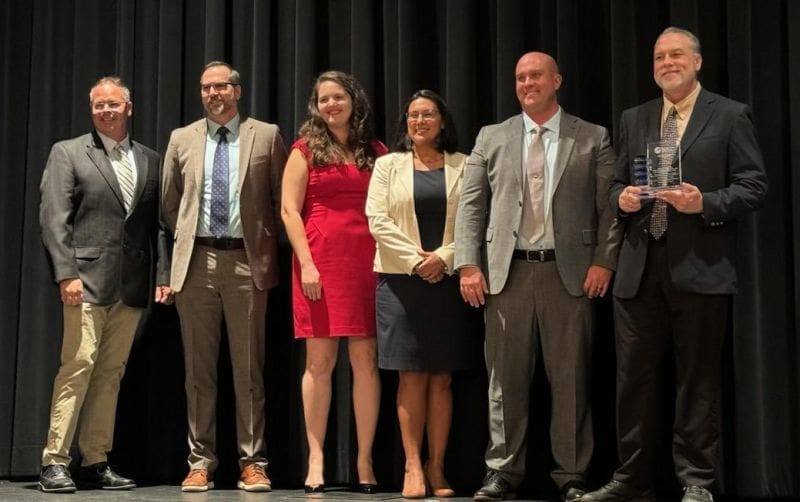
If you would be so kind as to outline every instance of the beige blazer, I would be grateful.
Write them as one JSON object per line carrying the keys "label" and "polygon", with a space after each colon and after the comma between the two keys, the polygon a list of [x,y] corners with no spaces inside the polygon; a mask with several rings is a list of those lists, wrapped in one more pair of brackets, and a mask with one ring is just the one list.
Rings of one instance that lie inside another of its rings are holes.
{"label": "beige blazer", "polygon": [[[277,244],[280,204],[281,178],[287,155],[284,144],[275,125],[243,117],[240,123],[240,148],[239,171],[240,211],[245,248],[254,285],[261,291],[277,285]],[[199,214],[200,199],[202,194],[207,123],[205,118],[172,132],[164,159],[162,208],[164,218],[174,234],[174,244],[170,287],[177,292],[181,292],[191,259]]]}
{"label": "beige blazer", "polygon": [[[412,274],[413,267],[423,260],[418,251],[421,247],[421,240],[415,212],[413,182],[414,169],[412,152],[405,152],[386,155],[377,159],[371,178],[366,205],[366,210],[370,231],[375,239],[377,247],[373,269],[377,272]],[[461,190],[461,183],[466,156],[460,153],[449,154],[445,153],[445,177],[447,200],[446,219],[441,246],[433,251],[446,263],[448,275],[453,273],[454,242],[455,218]]]}

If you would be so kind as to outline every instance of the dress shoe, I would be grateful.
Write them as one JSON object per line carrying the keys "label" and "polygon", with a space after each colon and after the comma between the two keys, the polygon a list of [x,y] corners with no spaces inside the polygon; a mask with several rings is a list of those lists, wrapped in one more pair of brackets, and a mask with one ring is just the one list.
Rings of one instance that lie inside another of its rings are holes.
{"label": "dress shoe", "polygon": [[214,488],[214,483],[211,479],[211,475],[207,469],[201,469],[192,469],[182,483],[182,487],[181,488],[183,492],[204,492]]}
{"label": "dress shoe", "polygon": [[357,491],[364,494],[374,494],[378,492],[378,485],[375,483],[359,483]]}
{"label": "dress shoe", "polygon": [[71,477],[69,472],[65,466],[61,464],[55,464],[53,465],[43,466],[40,475],[38,486],[41,491],[51,493],[72,493],[76,491],[76,487]]}
{"label": "dress shoe", "polygon": [[698,486],[689,486],[684,488],[684,494],[681,502],[713,502],[713,495],[706,489],[702,487]]}
{"label": "dress shoe", "polygon": [[575,502],[582,498],[582,497],[586,492],[586,488],[582,481],[575,480],[567,482],[561,489],[561,495],[562,501],[567,502]]}
{"label": "dress shoe", "polygon": [[81,467],[79,473],[79,485],[91,488],[101,488],[105,490],[128,490],[136,487],[136,483],[131,479],[125,478],[114,472],[106,462],[99,463]]}
{"label": "dress shoe", "polygon": [[474,500],[479,501],[491,501],[513,499],[516,494],[516,489],[510,482],[505,479],[497,471],[490,471],[485,477],[483,486],[474,494]]}
{"label": "dress shoe", "polygon": [[638,489],[628,484],[612,479],[610,482],[597,490],[585,493],[580,499],[581,502],[654,502],[656,499],[650,490],[643,491]]}
{"label": "dress shoe", "polygon": [[325,490],[325,485],[323,484],[317,484],[315,485],[304,485],[304,492],[308,494],[317,493],[323,493]]}
{"label": "dress shoe", "polygon": [[246,465],[242,470],[237,486],[238,488],[248,492],[268,492],[272,490],[271,483],[264,470],[264,466],[262,464],[252,463]]}

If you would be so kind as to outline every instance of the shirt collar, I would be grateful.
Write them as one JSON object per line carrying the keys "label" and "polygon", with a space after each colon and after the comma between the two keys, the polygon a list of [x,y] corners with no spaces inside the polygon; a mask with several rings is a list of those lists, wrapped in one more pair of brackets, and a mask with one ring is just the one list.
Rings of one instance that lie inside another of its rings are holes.
{"label": "shirt collar", "polygon": [[562,110],[559,105],[557,112],[548,120],[543,124],[538,124],[534,121],[524,112],[522,113],[524,125],[524,129],[529,135],[540,127],[544,127],[549,131],[555,132],[557,134],[560,127],[560,122],[562,115]]}
{"label": "shirt collar", "polygon": [[677,114],[677,118],[681,119],[685,119],[687,115],[691,113],[695,104],[701,88],[701,84],[698,81],[695,88],[691,93],[678,103],[673,103],[664,96],[663,99],[662,117],[664,117],[674,105]]}
{"label": "shirt collar", "polygon": [[[237,137],[238,136],[240,121],[240,117],[237,113],[230,121],[223,125],[229,130],[229,138]],[[207,119],[207,130],[209,137],[216,138],[219,128],[223,126],[211,120]]]}
{"label": "shirt collar", "polygon": [[97,133],[101,140],[105,150],[107,154],[113,152],[118,145],[121,145],[123,149],[126,153],[130,148],[130,141],[128,133],[122,140],[118,142],[111,138],[97,131]]}

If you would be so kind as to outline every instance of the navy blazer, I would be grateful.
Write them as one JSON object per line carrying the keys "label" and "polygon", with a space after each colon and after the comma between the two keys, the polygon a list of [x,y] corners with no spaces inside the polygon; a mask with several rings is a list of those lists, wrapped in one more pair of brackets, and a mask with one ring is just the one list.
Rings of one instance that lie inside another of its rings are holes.
{"label": "navy blazer", "polygon": [[[737,292],[735,263],[737,220],[760,206],[767,192],[767,178],[749,107],[714,93],[701,89],[681,141],[682,180],[698,187],[703,196],[703,214],[683,214],[668,206],[668,227],[665,236],[672,283],[680,291],[703,294],[732,294]],[[628,214],[619,210],[618,202],[621,191],[631,183],[632,160],[639,155],[645,155],[646,143],[658,141],[660,137],[663,98],[658,98],[623,112],[619,133],[615,174],[610,200],[625,228],[613,294],[621,298],[633,298],[637,293],[645,265],[649,238],[648,230],[652,201],[645,202],[639,212]]]}

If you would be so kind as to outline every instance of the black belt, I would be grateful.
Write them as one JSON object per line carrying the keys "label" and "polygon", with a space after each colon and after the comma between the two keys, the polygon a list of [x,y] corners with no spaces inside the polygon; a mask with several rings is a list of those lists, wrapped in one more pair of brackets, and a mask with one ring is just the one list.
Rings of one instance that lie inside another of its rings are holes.
{"label": "black belt", "polygon": [[555,249],[531,250],[523,250],[515,249],[512,256],[516,259],[524,260],[530,262],[541,262],[554,261],[556,258]]}
{"label": "black belt", "polygon": [[195,237],[195,243],[199,245],[210,247],[220,250],[235,250],[244,249],[244,242],[243,238],[218,237],[220,238],[212,237],[199,237]]}

